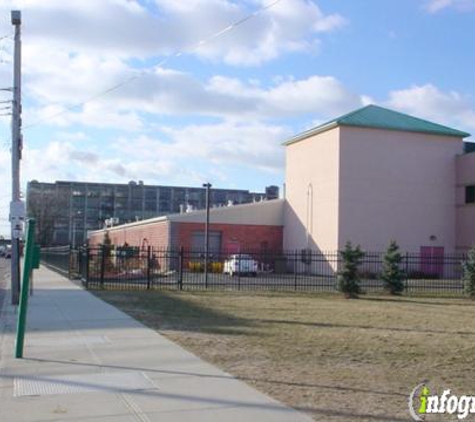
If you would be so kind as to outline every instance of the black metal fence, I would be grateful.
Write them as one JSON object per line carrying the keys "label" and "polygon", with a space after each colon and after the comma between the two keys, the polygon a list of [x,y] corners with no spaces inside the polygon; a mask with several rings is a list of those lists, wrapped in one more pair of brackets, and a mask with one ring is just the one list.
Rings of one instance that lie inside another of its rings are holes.
{"label": "black metal fence", "polygon": [[[136,289],[211,289],[253,290],[335,291],[337,284],[337,273],[342,264],[339,252],[323,252],[307,250],[276,252],[265,250],[244,252],[236,254],[210,253],[208,259],[208,265],[205,269],[205,256],[203,252],[189,251],[183,249],[139,248],[128,248],[100,246],[76,250],[72,250],[68,247],[47,249],[42,251],[42,259],[45,264],[71,277],[79,277],[87,288]],[[452,295],[462,295],[464,286],[462,280],[462,263],[466,257],[462,254],[446,254],[442,256],[428,256],[412,253],[406,253],[401,266],[406,275],[405,282],[405,292],[410,293],[438,293]],[[365,292],[383,291],[383,284],[380,278],[384,253],[367,252],[359,268],[361,281],[360,286]]]}
{"label": "black metal fence", "polygon": [[70,276],[70,262],[71,248],[68,246],[61,246],[57,247],[41,248],[41,262],[48,267],[64,275]]}

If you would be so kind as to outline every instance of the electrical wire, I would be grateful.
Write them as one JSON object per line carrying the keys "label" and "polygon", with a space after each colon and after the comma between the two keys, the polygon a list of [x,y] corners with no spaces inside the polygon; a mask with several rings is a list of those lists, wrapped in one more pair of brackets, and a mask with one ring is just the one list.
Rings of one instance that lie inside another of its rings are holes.
{"label": "electrical wire", "polygon": [[[160,61],[155,67],[160,67],[164,65],[174,58],[179,57],[184,54],[192,52],[200,47],[213,41],[217,38],[232,30],[281,2],[283,0],[276,0],[258,9],[252,13],[238,20],[226,27],[206,38],[198,42],[192,46],[171,54]],[[58,112],[45,117],[23,127],[23,131],[60,116],[108,94],[134,81],[147,74],[149,70],[142,70],[142,71],[107,89],[91,96],[82,101],[65,108]]]}

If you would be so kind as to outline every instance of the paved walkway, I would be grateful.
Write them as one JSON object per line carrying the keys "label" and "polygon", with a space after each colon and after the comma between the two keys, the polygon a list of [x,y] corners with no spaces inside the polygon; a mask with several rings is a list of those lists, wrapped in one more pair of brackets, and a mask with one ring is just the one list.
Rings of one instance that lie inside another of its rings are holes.
{"label": "paved walkway", "polygon": [[35,290],[30,302],[24,359],[13,359],[16,311],[5,299],[0,323],[0,422],[41,421],[99,421],[103,422],[148,421],[203,421],[310,422],[310,418],[283,405],[205,362],[64,278],[43,267],[35,273]]}

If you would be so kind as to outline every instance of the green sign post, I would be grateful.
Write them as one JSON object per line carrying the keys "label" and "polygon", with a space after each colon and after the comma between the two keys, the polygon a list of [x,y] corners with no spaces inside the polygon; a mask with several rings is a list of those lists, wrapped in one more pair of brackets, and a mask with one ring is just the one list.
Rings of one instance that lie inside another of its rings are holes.
{"label": "green sign post", "polygon": [[34,262],[35,248],[34,242],[35,240],[35,219],[29,219],[28,221],[26,235],[26,243],[24,257],[24,263],[21,288],[17,328],[17,332],[15,356],[17,358],[23,358],[24,337],[27,312],[29,288],[30,277]]}

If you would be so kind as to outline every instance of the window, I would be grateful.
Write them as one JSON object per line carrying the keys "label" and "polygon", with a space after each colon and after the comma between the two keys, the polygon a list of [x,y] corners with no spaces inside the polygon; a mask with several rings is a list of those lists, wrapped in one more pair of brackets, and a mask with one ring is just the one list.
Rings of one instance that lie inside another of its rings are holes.
{"label": "window", "polygon": [[146,188],[145,191],[145,196],[146,200],[155,201],[156,201],[157,195],[157,190],[154,188]]}
{"label": "window", "polygon": [[169,188],[160,188],[159,194],[160,196],[160,200],[169,200],[171,197],[171,189]]}
{"label": "window", "polygon": [[468,204],[474,204],[475,202],[475,185],[465,186],[465,203]]}
{"label": "window", "polygon": [[128,187],[124,187],[120,186],[122,187],[117,187],[116,192],[115,194],[116,198],[127,198],[128,196]]}
{"label": "window", "polygon": [[157,207],[157,205],[156,200],[146,200],[145,203],[145,211],[156,211]]}

